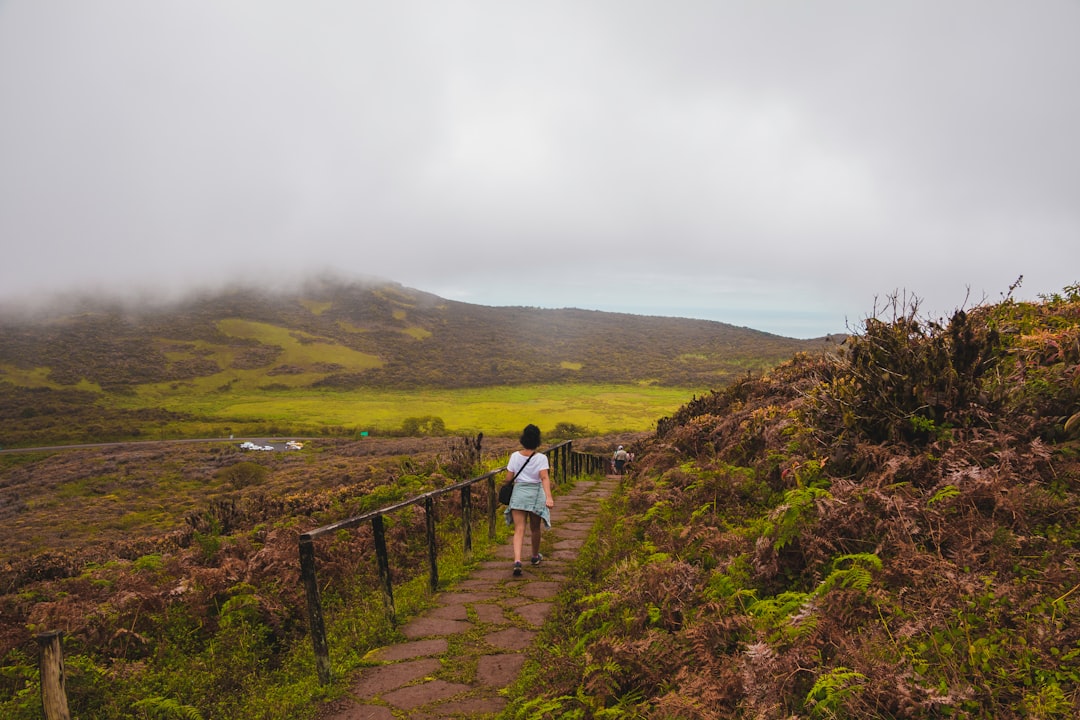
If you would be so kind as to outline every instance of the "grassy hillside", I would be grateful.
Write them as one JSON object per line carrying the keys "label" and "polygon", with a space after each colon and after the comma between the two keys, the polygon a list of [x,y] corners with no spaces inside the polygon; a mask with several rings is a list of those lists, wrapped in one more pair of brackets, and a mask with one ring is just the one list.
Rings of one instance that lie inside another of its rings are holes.
{"label": "grassy hillside", "polygon": [[[345,692],[343,683],[327,688],[317,683],[297,554],[298,534],[501,466],[519,443],[513,438],[484,437],[478,458],[475,444],[458,438],[404,438],[324,439],[308,443],[301,451],[245,453],[234,443],[160,443],[0,455],[0,719],[33,720],[42,717],[35,632],[63,630],[68,699],[74,718],[206,718],[295,720],[315,716],[319,700]],[[370,524],[320,541],[318,571],[337,678],[368,663],[367,651],[400,639],[383,611]],[[397,612],[403,622],[429,603],[425,513],[414,506],[387,515],[386,525]],[[462,576],[460,494],[450,492],[436,501],[440,578],[445,588]],[[489,540],[483,513],[475,512],[474,562],[507,539],[508,528],[499,521],[496,540]],[[629,442],[634,436],[574,440],[576,449],[608,453],[613,442]],[[472,495],[475,509],[487,507],[486,485],[481,484]]]}
{"label": "grassy hillside", "polygon": [[[636,388],[646,415],[622,422],[603,415],[607,424],[594,430],[644,429],[697,391],[724,386],[735,378],[763,371],[801,351],[819,351],[826,342],[795,340],[714,322],[572,310],[485,307],[449,301],[397,285],[367,285],[321,282],[299,291],[272,293],[249,289],[190,299],[172,306],[133,308],[93,299],[65,311],[0,318],[0,445],[203,434],[229,430],[228,434],[298,433],[345,434],[365,424],[394,429],[408,416],[432,414],[405,405],[431,391],[443,393],[489,388],[585,386],[566,395],[595,397],[614,385]],[[486,420],[465,413],[458,421],[445,418],[448,429],[494,431]],[[383,406],[365,404],[375,391],[383,393]],[[543,417],[551,425],[576,419]],[[401,408],[398,414],[384,412],[387,405]],[[446,406],[464,407],[458,396]]]}
{"label": "grassy hillside", "polygon": [[689,404],[661,423],[658,434],[635,447],[639,459],[621,494],[602,514],[601,530],[590,541],[591,560],[567,592],[507,715],[518,718],[1042,718],[1076,718],[1080,712],[1080,285],[1037,304],[1007,302],[956,314],[942,325],[920,319],[913,308],[894,307],[893,318],[872,319],[837,357],[801,356],[761,379],[747,379]]}
{"label": "grassy hillside", "polygon": [[[509,439],[485,438],[482,461],[467,443],[446,438],[367,438],[362,441],[331,439],[308,443],[300,452],[242,453],[235,443],[162,444],[0,455],[0,705],[0,718],[28,720],[42,716],[34,633],[48,629],[64,630],[68,698],[74,718],[310,718],[317,699],[331,691],[316,684],[297,558],[297,536],[301,532],[477,474],[477,462],[497,467],[517,444]],[[334,637],[359,651],[334,660],[354,668],[374,641],[384,642],[394,631],[383,618],[370,527],[337,536],[320,548],[320,577]],[[387,519],[387,532],[401,613],[415,612],[416,603],[427,601],[424,514],[402,511]],[[449,581],[460,571],[460,527],[452,493],[440,502],[440,573]],[[478,553],[488,545],[487,532],[475,532]]]}

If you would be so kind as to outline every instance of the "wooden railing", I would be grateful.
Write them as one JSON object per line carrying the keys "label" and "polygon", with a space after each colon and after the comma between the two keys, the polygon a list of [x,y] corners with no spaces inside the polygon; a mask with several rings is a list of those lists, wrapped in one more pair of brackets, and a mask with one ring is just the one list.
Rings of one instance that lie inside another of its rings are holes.
{"label": "wooden railing", "polygon": [[[299,537],[299,552],[301,579],[304,584],[308,608],[310,628],[320,683],[327,684],[331,681],[329,654],[319,586],[315,565],[315,543],[320,538],[337,531],[356,528],[366,523],[371,524],[384,608],[390,623],[397,624],[387,547],[385,537],[384,516],[412,505],[422,505],[425,515],[429,572],[429,586],[432,593],[438,589],[438,549],[436,538],[435,499],[459,491],[462,516],[464,556],[471,556],[473,515],[472,489],[477,483],[486,482],[487,500],[488,537],[494,540],[496,533],[497,502],[496,483],[506,472],[505,466],[479,476],[372,511],[306,532]],[[575,452],[569,440],[543,451],[549,459],[551,483],[556,486],[571,477],[606,472],[607,459],[598,455]]]}

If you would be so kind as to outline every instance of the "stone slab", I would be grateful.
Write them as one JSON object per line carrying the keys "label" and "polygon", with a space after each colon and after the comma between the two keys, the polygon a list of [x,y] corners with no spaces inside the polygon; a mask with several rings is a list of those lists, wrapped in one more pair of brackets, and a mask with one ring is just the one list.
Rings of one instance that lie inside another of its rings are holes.
{"label": "stone slab", "polygon": [[538,627],[542,626],[554,607],[553,603],[531,603],[515,608],[514,612],[531,625]]}
{"label": "stone slab", "polygon": [[373,658],[382,661],[393,662],[427,656],[440,655],[446,652],[448,648],[448,643],[445,637],[427,640],[421,640],[393,645],[378,649],[371,654]]}
{"label": "stone slab", "polygon": [[485,685],[502,688],[507,686],[515,680],[521,669],[526,659],[525,653],[505,653],[501,654],[481,656],[478,660],[476,680]]}
{"label": "stone slab", "polygon": [[508,597],[500,602],[500,605],[507,608],[511,608],[525,604],[528,604],[532,600],[522,597]]}
{"label": "stone slab", "polygon": [[466,632],[471,628],[471,624],[466,621],[437,619],[425,616],[421,616],[411,621],[400,630],[407,638],[414,639],[429,637],[446,636]]}
{"label": "stone slab", "polygon": [[521,593],[526,596],[534,598],[551,598],[556,596],[561,588],[561,583],[555,582],[531,582],[521,587]]}
{"label": "stone slab", "polygon": [[494,599],[497,596],[492,592],[446,592],[439,595],[436,600],[439,604],[445,606],[457,604],[482,602]]}
{"label": "stone slab", "polygon": [[405,710],[409,710],[424,705],[448,699],[469,689],[467,685],[456,683],[451,683],[441,680],[433,680],[422,684],[405,687],[393,691],[383,695],[383,700],[393,706]]}
{"label": "stone slab", "polygon": [[470,574],[470,579],[462,581],[455,586],[455,589],[460,591],[483,592],[491,592],[495,591],[494,583],[487,579],[482,577],[477,571]]}
{"label": "stone slab", "polygon": [[321,716],[322,720],[395,720],[392,711],[388,708],[383,706],[369,705],[353,705],[349,707],[343,708],[341,712],[333,712],[327,715]]}
{"label": "stone slab", "polygon": [[492,604],[475,604],[472,609],[476,614],[479,622],[489,624],[501,624],[506,622],[504,611],[500,606]]}
{"label": "stone slab", "polygon": [[510,651],[523,650],[529,646],[537,633],[532,631],[527,631],[520,628],[509,628],[509,629],[493,632],[485,636],[484,641],[495,647],[504,650]]}
{"label": "stone slab", "polygon": [[446,620],[468,620],[466,607],[461,604],[455,604],[442,607],[433,608],[426,613],[428,617]]}
{"label": "stone slab", "polygon": [[440,660],[432,658],[426,658],[365,669],[353,684],[350,689],[353,694],[362,699],[366,700],[374,698],[386,692],[394,690],[436,671],[441,667]]}

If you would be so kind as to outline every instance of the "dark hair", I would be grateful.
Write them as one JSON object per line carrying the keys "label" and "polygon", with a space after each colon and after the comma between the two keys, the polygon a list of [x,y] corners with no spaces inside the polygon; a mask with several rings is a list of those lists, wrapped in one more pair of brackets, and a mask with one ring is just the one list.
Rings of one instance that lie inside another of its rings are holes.
{"label": "dark hair", "polygon": [[524,429],[520,438],[520,443],[525,449],[534,450],[540,446],[541,442],[541,431],[535,424],[529,424]]}

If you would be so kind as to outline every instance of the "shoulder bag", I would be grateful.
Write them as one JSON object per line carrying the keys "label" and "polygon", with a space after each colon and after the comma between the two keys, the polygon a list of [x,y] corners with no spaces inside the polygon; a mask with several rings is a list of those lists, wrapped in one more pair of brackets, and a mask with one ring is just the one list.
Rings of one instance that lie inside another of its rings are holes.
{"label": "shoulder bag", "polygon": [[499,489],[498,498],[500,504],[509,505],[512,496],[514,483],[516,478],[536,454],[535,450],[532,455],[528,456],[525,462],[514,475],[511,479],[505,482]]}

